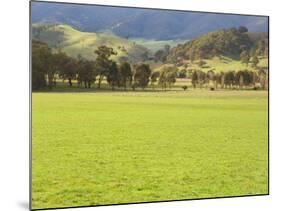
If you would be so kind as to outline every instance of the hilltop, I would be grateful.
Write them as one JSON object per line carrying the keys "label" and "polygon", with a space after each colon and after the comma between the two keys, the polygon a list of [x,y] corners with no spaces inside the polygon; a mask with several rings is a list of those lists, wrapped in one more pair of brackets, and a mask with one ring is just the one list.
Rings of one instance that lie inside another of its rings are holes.
{"label": "hilltop", "polygon": [[80,5],[53,3],[32,2],[32,23],[52,23],[67,24],[80,31],[97,32],[109,31],[121,37],[140,38],[160,40],[183,39],[192,39],[206,33],[224,28],[237,27],[242,25],[247,27],[252,32],[268,32],[268,18],[264,16],[236,15],[228,14],[192,12],[165,10],[116,7],[92,5]]}

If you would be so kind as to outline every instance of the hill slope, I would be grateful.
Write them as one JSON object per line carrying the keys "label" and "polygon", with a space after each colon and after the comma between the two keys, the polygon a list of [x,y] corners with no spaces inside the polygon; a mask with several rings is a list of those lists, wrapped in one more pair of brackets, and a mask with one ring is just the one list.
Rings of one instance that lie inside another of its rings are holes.
{"label": "hill slope", "polygon": [[256,51],[260,42],[268,43],[268,34],[264,33],[257,33],[242,31],[243,29],[229,28],[231,29],[223,29],[218,31],[210,32],[188,42],[179,45],[173,48],[168,55],[167,60],[171,62],[176,62],[183,59],[193,60],[200,59],[209,59],[215,56],[226,56],[234,58],[239,59],[240,53],[244,50],[248,52],[252,51]]}
{"label": "hill slope", "polygon": [[57,24],[32,24],[33,34],[33,39],[39,40],[44,42],[48,44],[53,50],[61,49],[69,55],[73,57],[80,55],[88,59],[95,59],[96,56],[94,52],[98,46],[102,45],[106,45],[113,48],[117,53],[117,55],[112,57],[118,60],[127,58],[133,62],[137,61],[142,60],[143,56],[148,51],[145,47],[138,45],[133,42],[123,38],[114,35],[109,33],[81,32],[67,25]]}
{"label": "hill slope", "polygon": [[[200,69],[203,71],[207,71],[211,70],[217,72],[229,70],[242,70],[246,69],[251,70],[255,70],[259,68],[268,68],[268,33],[258,33],[248,32],[241,29],[231,28],[229,29],[225,29],[205,34],[183,44],[180,44],[171,49],[166,59],[166,64],[176,64],[181,69],[191,70],[196,69]],[[248,64],[241,61],[241,53],[247,53],[249,59]],[[252,61],[255,54],[258,58],[258,62],[257,67],[252,65]]]}

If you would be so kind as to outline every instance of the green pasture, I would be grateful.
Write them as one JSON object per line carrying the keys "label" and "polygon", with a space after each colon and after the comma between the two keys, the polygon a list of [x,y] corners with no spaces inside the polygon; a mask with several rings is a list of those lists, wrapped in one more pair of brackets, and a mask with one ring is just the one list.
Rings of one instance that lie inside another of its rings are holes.
{"label": "green pasture", "polygon": [[193,91],[123,92],[63,93],[32,93],[32,209],[56,207],[78,206],[185,199],[262,194],[268,193],[268,97],[267,91],[224,91],[192,90]]}
{"label": "green pasture", "polygon": [[158,50],[163,49],[164,49],[165,45],[169,45],[170,47],[174,47],[178,45],[178,44],[182,44],[188,41],[189,40],[157,40],[141,38],[130,38],[129,40],[134,42],[138,44],[139,45],[144,46],[150,50],[154,53]]}
{"label": "green pasture", "polygon": [[[125,56],[128,56],[128,53],[133,55],[137,57],[144,52],[143,47],[137,46],[132,42],[124,38],[119,37],[110,33],[81,32],[75,29],[68,25],[58,24],[60,25],[51,25],[47,27],[42,29],[39,36],[41,40],[45,42],[52,47],[56,49],[60,49],[67,53],[68,55],[76,58],[79,54],[80,55],[87,59],[93,60],[96,56],[94,52],[98,46],[105,45],[112,47],[117,54],[111,57],[114,59]],[[33,24],[33,28],[42,28],[45,24]]]}

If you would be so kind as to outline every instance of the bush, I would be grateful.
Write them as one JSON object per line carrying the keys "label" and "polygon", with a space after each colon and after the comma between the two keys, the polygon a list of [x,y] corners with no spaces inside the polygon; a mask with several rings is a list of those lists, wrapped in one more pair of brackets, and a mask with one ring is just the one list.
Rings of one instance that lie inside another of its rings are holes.
{"label": "bush", "polygon": [[187,90],[188,87],[185,85],[183,86],[182,87],[182,88],[184,91]]}

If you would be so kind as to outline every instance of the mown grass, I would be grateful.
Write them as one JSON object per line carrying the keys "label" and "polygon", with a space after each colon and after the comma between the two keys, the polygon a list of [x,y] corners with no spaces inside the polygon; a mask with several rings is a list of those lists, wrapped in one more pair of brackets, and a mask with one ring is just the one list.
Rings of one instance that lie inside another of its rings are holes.
{"label": "mown grass", "polygon": [[144,92],[55,93],[32,93],[32,209],[41,208],[79,206],[139,202],[229,196],[264,194],[268,193],[268,112],[267,92],[263,91],[198,91]]}

